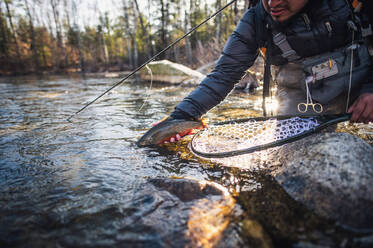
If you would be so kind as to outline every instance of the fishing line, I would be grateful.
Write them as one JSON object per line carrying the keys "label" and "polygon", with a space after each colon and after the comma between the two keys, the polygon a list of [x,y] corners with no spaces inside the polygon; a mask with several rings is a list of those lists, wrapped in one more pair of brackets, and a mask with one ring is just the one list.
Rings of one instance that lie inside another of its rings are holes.
{"label": "fishing line", "polygon": [[353,70],[353,64],[354,48],[355,50],[354,43],[354,35],[355,33],[353,29],[352,32],[352,36],[351,53],[350,70],[349,80],[349,84],[347,96],[346,105],[346,110],[345,110],[347,113],[349,106],[350,97],[351,91],[352,78]]}
{"label": "fishing line", "polygon": [[139,109],[139,111],[141,111],[143,107],[144,107],[150,96],[150,92],[152,88],[153,79],[153,75],[152,71],[148,65],[145,66],[145,67],[150,75],[150,86],[148,90],[148,94],[147,94],[146,98],[145,98],[143,103]]}
{"label": "fishing line", "polygon": [[211,15],[202,22],[190,30],[182,36],[152,57],[140,66],[134,70],[128,75],[116,83],[98,96],[69,117],[66,121],[70,122],[71,118],[78,114],[94,103],[103,96],[109,92],[113,89],[121,84],[127,79],[132,76],[144,67],[151,62],[160,55],[171,48],[180,41],[192,33],[201,26],[220,13],[225,9],[238,0],[232,0],[232,1],[228,3],[220,9]]}

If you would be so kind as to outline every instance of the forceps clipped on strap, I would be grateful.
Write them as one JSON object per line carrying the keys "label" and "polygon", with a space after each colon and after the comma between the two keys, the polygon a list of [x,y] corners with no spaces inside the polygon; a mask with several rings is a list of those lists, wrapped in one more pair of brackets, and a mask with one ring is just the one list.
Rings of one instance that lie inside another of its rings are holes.
{"label": "forceps clipped on strap", "polygon": [[319,103],[313,103],[311,95],[308,84],[312,82],[313,82],[314,78],[313,77],[309,77],[305,80],[306,90],[306,103],[300,103],[297,105],[298,111],[302,113],[306,113],[308,110],[309,106],[311,106],[313,111],[316,113],[322,113],[323,111],[323,106]]}

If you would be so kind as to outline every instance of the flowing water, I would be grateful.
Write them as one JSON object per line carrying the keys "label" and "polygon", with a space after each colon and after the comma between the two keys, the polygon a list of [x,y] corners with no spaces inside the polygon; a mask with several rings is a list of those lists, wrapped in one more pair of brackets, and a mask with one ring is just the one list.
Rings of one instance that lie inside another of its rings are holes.
{"label": "flowing water", "polygon": [[[331,246],[347,245],[361,236],[345,231],[331,221],[315,216],[301,205],[291,200],[275,182],[263,175],[245,170],[204,163],[190,155],[187,160],[178,153],[165,148],[138,148],[135,143],[152,123],[165,117],[173,108],[192,88],[156,85],[150,89],[147,83],[127,83],[117,88],[98,102],[73,118],[71,123],[66,122],[67,118],[89,101],[116,82],[112,79],[91,79],[51,77],[45,79],[21,78],[1,78],[0,86],[0,247],[147,247],[212,246],[207,242],[192,243],[185,237],[183,229],[193,227],[180,224],[180,219],[192,218],[184,211],[189,207],[178,202],[157,212],[160,205],[164,204],[160,197],[161,190],[149,185],[151,179],[190,178],[198,182],[207,181],[223,186],[236,200],[236,212],[230,219],[229,230],[237,235],[223,246],[237,244],[253,247],[266,247],[283,245],[302,247],[311,244]],[[208,117],[213,121],[259,115],[261,103],[260,96],[233,93],[224,103],[209,113]]]}

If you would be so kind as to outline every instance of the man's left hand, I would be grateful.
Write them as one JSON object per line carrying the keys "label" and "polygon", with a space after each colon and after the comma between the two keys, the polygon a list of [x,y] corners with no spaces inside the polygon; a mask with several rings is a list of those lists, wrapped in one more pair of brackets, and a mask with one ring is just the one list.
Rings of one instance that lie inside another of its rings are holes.
{"label": "man's left hand", "polygon": [[373,93],[363,93],[363,94],[358,97],[358,98],[348,110],[347,112],[352,114],[350,121],[351,122],[361,122],[367,124],[370,122],[373,122]]}

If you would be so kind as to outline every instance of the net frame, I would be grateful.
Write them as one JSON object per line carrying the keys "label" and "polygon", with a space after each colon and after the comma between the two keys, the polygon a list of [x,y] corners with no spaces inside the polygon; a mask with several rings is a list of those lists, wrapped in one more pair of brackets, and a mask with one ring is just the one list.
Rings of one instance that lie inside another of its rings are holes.
{"label": "net frame", "polygon": [[313,134],[326,128],[334,124],[345,121],[349,120],[352,114],[336,114],[334,115],[305,115],[293,116],[287,115],[279,116],[263,117],[259,117],[239,119],[228,121],[216,123],[212,125],[212,127],[235,124],[244,123],[252,121],[259,122],[264,122],[272,119],[281,121],[297,117],[303,119],[312,119],[317,120],[318,125],[307,130],[296,134],[286,138],[267,143],[245,148],[231,151],[223,152],[205,152],[198,150],[195,146],[196,140],[200,136],[202,132],[207,132],[208,128],[202,130],[195,134],[190,143],[189,147],[192,152],[196,155],[202,158],[225,158],[256,152],[286,144],[303,138]]}

